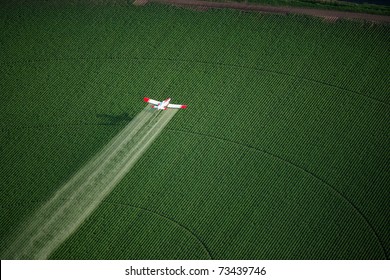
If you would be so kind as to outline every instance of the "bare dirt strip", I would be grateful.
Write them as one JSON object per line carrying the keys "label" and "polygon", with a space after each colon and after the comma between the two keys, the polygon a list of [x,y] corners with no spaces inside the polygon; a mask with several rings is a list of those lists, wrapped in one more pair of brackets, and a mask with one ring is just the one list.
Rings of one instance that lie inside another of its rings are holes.
{"label": "bare dirt strip", "polygon": [[248,11],[254,11],[266,13],[281,14],[285,15],[290,14],[306,15],[315,17],[319,17],[324,19],[333,21],[339,19],[360,20],[381,23],[390,23],[390,16],[369,14],[363,13],[349,12],[330,10],[326,10],[298,7],[276,6],[261,5],[255,4],[232,2],[214,2],[194,0],[136,0],[134,3],[138,5],[144,5],[150,2],[174,5],[184,7],[195,8],[198,10],[204,10],[209,8],[213,8],[222,9],[220,8],[234,9]]}
{"label": "bare dirt strip", "polygon": [[27,221],[21,225],[15,239],[7,250],[2,253],[1,259],[47,259],[53,251],[71,235],[96,208],[129,171],[161,132],[175,114],[177,110],[157,111],[146,107],[117,135],[93,158],[56,192],[50,200],[44,205]]}

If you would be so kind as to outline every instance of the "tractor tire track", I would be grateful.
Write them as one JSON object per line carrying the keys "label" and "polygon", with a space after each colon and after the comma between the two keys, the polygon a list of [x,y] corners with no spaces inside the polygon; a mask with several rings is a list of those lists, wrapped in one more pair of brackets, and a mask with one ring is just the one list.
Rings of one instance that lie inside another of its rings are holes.
{"label": "tractor tire track", "polygon": [[150,213],[159,217],[174,224],[185,231],[186,232],[196,240],[201,246],[204,250],[210,260],[212,260],[213,259],[210,251],[203,241],[197,236],[187,227],[181,224],[173,219],[163,215],[157,212],[144,207],[142,207],[126,203],[103,201],[102,203],[106,204],[119,205],[141,210]]}
{"label": "tractor tire track", "polygon": [[380,238],[378,233],[368,219],[358,207],[332,185],[324,180],[314,173],[290,161],[270,152],[238,141],[230,140],[226,138],[219,137],[203,133],[189,131],[177,129],[166,129],[169,131],[178,132],[205,137],[216,140],[220,140],[237,145],[248,148],[267,155],[272,157],[296,168],[309,175],[317,180],[321,182],[325,185],[330,189],[348,205],[361,217],[366,224],[371,230],[377,240],[378,244],[381,248],[384,258],[385,259],[389,259],[386,252],[386,248]]}

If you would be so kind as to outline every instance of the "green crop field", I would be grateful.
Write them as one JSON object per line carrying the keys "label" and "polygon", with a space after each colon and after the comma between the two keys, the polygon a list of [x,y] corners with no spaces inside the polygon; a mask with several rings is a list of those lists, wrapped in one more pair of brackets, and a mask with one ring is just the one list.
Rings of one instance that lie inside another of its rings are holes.
{"label": "green crop field", "polygon": [[[308,17],[267,15],[229,10],[210,10],[202,12],[154,4],[139,7],[131,6],[46,4],[3,4],[0,8],[0,175],[0,254],[3,258],[99,259],[388,259],[390,255],[389,223],[390,203],[390,27],[386,25],[347,21],[328,22]],[[38,216],[65,186],[72,185],[77,195],[92,179],[103,188],[106,183],[113,186],[106,195],[97,198],[91,193],[60,198],[56,207],[80,205],[85,202],[97,204],[90,215],[81,210],[68,215],[64,223],[79,222],[80,226],[58,233],[50,230],[50,223],[60,227],[60,216]],[[116,184],[115,170],[126,164],[126,149],[116,149],[113,139],[126,138],[130,150],[132,143],[142,144],[153,129],[141,128],[138,139],[126,137],[126,130],[137,124],[143,113],[145,123],[155,117],[155,124],[166,119],[161,133],[133,166],[121,171],[125,176]],[[189,107],[168,116],[169,111],[154,113],[144,108],[143,95],[161,100],[172,96],[172,103],[186,103]],[[22,255],[13,245],[19,235],[32,246],[45,248],[45,253],[26,250]],[[105,165],[97,171],[96,155],[100,155]],[[78,185],[76,178],[90,178]],[[57,240],[57,245],[48,246],[49,240]]]}

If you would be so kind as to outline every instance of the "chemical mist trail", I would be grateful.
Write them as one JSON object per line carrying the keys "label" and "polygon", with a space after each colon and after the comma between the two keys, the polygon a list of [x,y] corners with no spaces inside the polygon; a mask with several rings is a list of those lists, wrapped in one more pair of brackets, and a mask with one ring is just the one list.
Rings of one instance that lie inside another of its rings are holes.
{"label": "chemical mist trail", "polygon": [[45,204],[27,221],[22,225],[16,235],[15,241],[2,254],[2,259],[47,259],[53,251],[73,233],[130,170],[176,113],[176,110],[158,111],[146,107],[117,135],[93,158],[56,192],[50,200]]}

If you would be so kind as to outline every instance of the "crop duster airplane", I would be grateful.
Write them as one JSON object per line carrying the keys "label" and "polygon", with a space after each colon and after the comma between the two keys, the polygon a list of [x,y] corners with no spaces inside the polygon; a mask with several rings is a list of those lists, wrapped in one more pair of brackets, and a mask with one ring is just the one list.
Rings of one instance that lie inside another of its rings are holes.
{"label": "crop duster airplane", "polygon": [[147,97],[144,97],[143,101],[153,105],[152,108],[154,108],[158,110],[167,110],[167,108],[178,109],[183,109],[187,108],[187,105],[177,104],[170,104],[170,102],[171,98],[168,98],[160,102],[161,101],[154,100]]}

